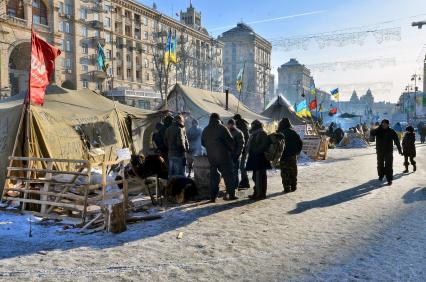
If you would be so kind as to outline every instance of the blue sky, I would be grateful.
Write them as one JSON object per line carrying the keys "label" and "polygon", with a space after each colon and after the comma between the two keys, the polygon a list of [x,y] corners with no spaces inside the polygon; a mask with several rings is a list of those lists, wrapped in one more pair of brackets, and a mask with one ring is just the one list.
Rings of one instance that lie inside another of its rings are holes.
{"label": "blue sky", "polygon": [[[255,31],[267,39],[282,38],[315,34],[340,30],[354,31],[401,27],[402,41],[391,41],[378,44],[370,34],[362,46],[350,45],[343,47],[329,47],[321,49],[314,43],[310,44],[308,50],[283,51],[282,49],[274,49],[272,55],[272,64],[275,68],[292,58],[296,58],[302,63],[308,65],[323,63],[344,62],[354,60],[370,60],[380,58],[395,58],[397,64],[393,66],[379,67],[377,63],[372,67],[355,70],[317,71],[312,73],[315,79],[316,85],[327,90],[333,86],[347,88],[356,85],[359,94],[363,94],[370,83],[377,100],[396,101],[404,87],[409,83],[411,74],[421,71],[422,60],[418,60],[419,56],[423,58],[426,50],[421,47],[426,44],[426,26],[421,30],[411,27],[411,21],[426,20],[426,0],[347,0],[343,1],[329,0],[307,0],[303,1],[293,0],[265,0],[261,1],[221,0],[192,0],[194,7],[202,12],[203,24],[215,37],[227,29],[219,28],[234,25],[242,20],[245,22],[266,21],[262,23],[251,24]],[[171,16],[189,6],[189,0],[156,0],[159,11]],[[310,13],[310,15],[294,17],[272,21],[267,21],[271,19],[297,15]],[[349,98],[351,90],[342,93],[343,98]],[[151,7],[153,1],[139,1]],[[387,82],[380,86],[376,82]]]}

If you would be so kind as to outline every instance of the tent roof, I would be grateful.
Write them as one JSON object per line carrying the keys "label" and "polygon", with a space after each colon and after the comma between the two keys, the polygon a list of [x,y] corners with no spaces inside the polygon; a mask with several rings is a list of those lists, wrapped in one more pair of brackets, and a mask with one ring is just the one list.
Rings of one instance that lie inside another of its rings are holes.
{"label": "tent roof", "polygon": [[246,106],[240,102],[238,107],[238,100],[233,94],[229,93],[228,106],[228,110],[225,110],[226,100],[226,96],[224,93],[214,92],[210,91],[177,84],[169,94],[168,99],[169,101],[174,92],[178,90],[182,94],[200,109],[206,113],[217,113],[223,118],[232,118],[237,112],[237,107],[238,109],[238,113],[244,118],[250,121],[257,119],[265,121],[270,120],[266,117],[258,114],[252,111]]}
{"label": "tent roof", "polygon": [[[46,90],[45,103],[41,107],[47,110],[55,110],[59,111],[63,110],[62,112],[65,118],[70,115],[75,116],[76,112],[73,111],[78,109],[79,114],[84,112],[88,114],[111,111],[115,107],[124,112],[137,118],[145,118],[146,116],[155,114],[155,112],[141,109],[122,104],[117,101],[113,101],[101,95],[87,89],[81,90],[70,90],[53,85],[50,85]],[[13,107],[23,103],[24,95],[17,95],[0,101],[0,109]]]}
{"label": "tent roof", "polygon": [[285,117],[289,118],[290,122],[294,125],[302,125],[307,124],[305,120],[297,116],[295,112],[289,107],[291,107],[281,95],[278,95],[274,102],[263,112],[262,111],[262,115],[272,119],[273,120],[278,121]]}

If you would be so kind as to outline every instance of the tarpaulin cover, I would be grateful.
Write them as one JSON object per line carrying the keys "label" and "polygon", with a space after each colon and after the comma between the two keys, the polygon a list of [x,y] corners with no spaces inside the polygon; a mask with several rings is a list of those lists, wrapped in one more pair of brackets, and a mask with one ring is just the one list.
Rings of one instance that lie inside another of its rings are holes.
{"label": "tarpaulin cover", "polygon": [[[210,91],[177,84],[171,91],[168,96],[168,110],[176,112],[187,112],[191,114],[191,116],[199,121],[201,127],[205,127],[208,123],[209,117],[211,113],[217,113],[225,120],[231,118],[238,112],[242,117],[250,122],[256,119],[266,122],[270,120],[269,119],[252,111],[242,103],[238,104],[238,99],[233,94],[229,93],[228,104],[228,110],[225,109],[226,105],[226,96],[224,93],[212,92]],[[162,109],[166,109],[164,105]]]}
{"label": "tarpaulin cover", "polygon": [[[31,126],[29,131],[31,156],[36,157],[67,159],[82,159],[96,161],[107,161],[116,159],[116,149],[129,147],[133,153],[145,152],[149,150],[151,130],[158,119],[158,114],[150,111],[138,109],[115,102],[91,91],[72,91],[57,87],[48,87],[44,106],[30,106],[28,114]],[[9,156],[11,155],[18,128],[20,115],[22,111],[22,99],[13,101],[0,103],[0,160],[1,164],[0,189],[3,188]],[[18,139],[18,150],[17,155],[29,155],[22,152],[23,136]],[[64,164],[55,164],[58,169],[67,169]],[[25,122],[23,128],[29,123]]]}
{"label": "tarpaulin cover", "polygon": [[279,95],[274,102],[272,102],[268,108],[263,112],[262,111],[262,115],[267,117],[273,120],[274,121],[279,121],[283,118],[288,118],[293,125],[302,125],[307,124],[305,120],[297,116],[295,112],[289,107],[291,107],[285,100],[281,95]]}

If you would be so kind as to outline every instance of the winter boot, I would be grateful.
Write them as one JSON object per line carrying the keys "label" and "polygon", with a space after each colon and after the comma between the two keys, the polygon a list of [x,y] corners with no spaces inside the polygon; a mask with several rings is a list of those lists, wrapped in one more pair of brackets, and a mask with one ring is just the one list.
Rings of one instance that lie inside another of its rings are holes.
{"label": "winter boot", "polygon": [[416,164],[413,164],[413,171],[414,173],[417,169]]}
{"label": "winter boot", "polygon": [[409,172],[408,165],[405,165],[405,171],[404,169],[403,173],[408,173]]}

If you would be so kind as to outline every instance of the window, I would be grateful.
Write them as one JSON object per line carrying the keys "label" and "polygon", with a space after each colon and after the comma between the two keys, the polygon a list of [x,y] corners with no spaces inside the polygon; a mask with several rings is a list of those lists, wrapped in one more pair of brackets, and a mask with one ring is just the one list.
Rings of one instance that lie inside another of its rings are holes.
{"label": "window", "polygon": [[136,78],[139,79],[141,78],[141,71],[136,71]]}
{"label": "window", "polygon": [[96,82],[96,90],[101,90],[101,85],[102,87],[101,82],[97,81],[99,82]]}
{"label": "window", "polygon": [[105,53],[106,59],[110,60],[112,57],[112,51],[110,50],[106,50]]}
{"label": "window", "polygon": [[150,107],[150,101],[140,100],[138,100],[138,107],[142,109],[148,109],[149,111]]}
{"label": "window", "polygon": [[104,20],[104,25],[106,28],[110,28],[111,26],[111,18],[107,17],[105,17]]}
{"label": "window", "polygon": [[65,48],[66,46],[66,51],[70,52],[71,50],[71,41],[67,39],[66,42]]}
{"label": "window", "polygon": [[131,78],[132,74],[132,70],[131,69],[127,69],[127,78]]}
{"label": "window", "polygon": [[60,59],[60,64],[63,70],[65,68],[66,64],[65,63],[65,59],[63,58]]}
{"label": "window", "polygon": [[81,65],[81,70],[84,72],[88,72],[88,65],[84,64]]}
{"label": "window", "polygon": [[70,33],[71,32],[70,23],[69,22],[65,22],[65,31],[66,33]]}
{"label": "window", "polygon": [[33,0],[32,3],[32,9],[33,19],[33,23],[38,24],[46,25],[48,24],[47,17],[47,9],[43,1],[41,0]]}
{"label": "window", "polygon": [[149,81],[150,78],[149,73],[146,73],[146,81]]}
{"label": "window", "polygon": [[88,81],[87,80],[83,80],[82,83],[83,88],[88,88]]}
{"label": "window", "polygon": [[81,33],[83,37],[87,37],[88,35],[88,28],[83,26],[81,30]]}
{"label": "window", "polygon": [[144,67],[147,68],[149,67],[149,61],[146,59],[144,59]]}
{"label": "window", "polygon": [[72,63],[71,64],[71,60],[72,59],[68,58],[66,60],[66,67],[67,69],[71,69]]}
{"label": "window", "polygon": [[59,2],[58,5],[58,12],[59,14],[63,14],[64,12],[64,3],[63,2]]}
{"label": "window", "polygon": [[93,16],[94,20],[98,21],[99,19],[99,14],[98,13],[94,13]]}
{"label": "window", "polygon": [[59,25],[59,30],[62,32],[64,32],[64,23],[62,20]]}
{"label": "window", "polygon": [[100,37],[100,30],[95,30],[95,37]]}
{"label": "window", "polygon": [[143,19],[143,23],[146,27],[148,25],[148,21],[147,17],[144,17]]}
{"label": "window", "polygon": [[64,11],[65,9],[65,14],[67,15],[71,15],[72,13],[72,5],[70,4],[65,4],[65,8]]}
{"label": "window", "polygon": [[117,70],[117,76],[121,76],[121,67],[117,67],[116,72]]}
{"label": "window", "polygon": [[23,0],[9,0],[7,3],[7,14],[10,16],[19,18],[23,19],[25,18],[24,11],[24,5]]}
{"label": "window", "polygon": [[106,43],[112,43],[112,38],[111,33],[107,32],[105,32],[105,37]]}
{"label": "window", "polygon": [[82,43],[82,52],[83,54],[87,54],[88,52],[88,44],[84,43]]}
{"label": "window", "polygon": [[80,11],[80,18],[86,20],[87,18],[88,12],[86,8],[81,8]]}
{"label": "window", "polygon": [[130,55],[126,55],[126,59],[128,63],[131,63],[131,56]]}
{"label": "window", "polygon": [[144,32],[144,39],[147,40],[148,40],[148,32]]}

